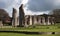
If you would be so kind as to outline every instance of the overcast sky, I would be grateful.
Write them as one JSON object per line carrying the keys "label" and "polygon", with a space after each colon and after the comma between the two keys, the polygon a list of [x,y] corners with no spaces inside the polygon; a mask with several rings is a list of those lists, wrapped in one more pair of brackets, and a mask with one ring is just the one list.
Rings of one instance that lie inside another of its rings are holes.
{"label": "overcast sky", "polygon": [[[17,13],[19,10],[18,9],[21,4],[24,4],[24,10],[26,15],[37,15],[45,13],[47,14],[52,10],[58,8],[60,8],[60,0],[0,0],[0,9],[4,8],[9,14],[11,17],[12,15],[12,9],[13,7],[17,9]],[[18,16],[18,13],[17,14]]]}

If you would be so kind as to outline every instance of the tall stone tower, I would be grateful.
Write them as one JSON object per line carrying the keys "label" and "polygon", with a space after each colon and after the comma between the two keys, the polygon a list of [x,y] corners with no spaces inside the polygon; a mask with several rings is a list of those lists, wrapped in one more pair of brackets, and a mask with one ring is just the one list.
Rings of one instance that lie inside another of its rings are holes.
{"label": "tall stone tower", "polygon": [[13,27],[17,26],[17,11],[14,7],[13,9],[12,18],[12,26],[15,26]]}
{"label": "tall stone tower", "polygon": [[25,23],[25,19],[24,21],[25,17],[24,14],[25,16],[23,8],[23,3],[19,8],[19,27],[23,27]]}

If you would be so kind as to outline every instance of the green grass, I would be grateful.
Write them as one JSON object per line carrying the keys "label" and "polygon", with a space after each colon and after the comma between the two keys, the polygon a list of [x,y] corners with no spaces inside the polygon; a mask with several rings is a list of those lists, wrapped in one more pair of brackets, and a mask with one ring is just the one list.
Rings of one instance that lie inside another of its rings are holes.
{"label": "green grass", "polygon": [[23,27],[20,27],[16,28],[18,27],[14,28],[15,27],[11,28],[0,28],[0,30],[7,30],[18,31],[26,31],[33,32],[31,31],[36,32],[60,32],[60,26],[55,25],[51,25],[49,26],[37,26],[33,27],[31,26],[27,28]]}
{"label": "green grass", "polygon": [[26,34],[14,33],[0,33],[0,36],[60,36],[60,34],[53,35],[49,35],[43,34],[45,35],[38,35],[34,34],[36,35],[32,34]]}
{"label": "green grass", "polygon": [[[60,23],[59,25],[55,24],[57,25],[53,25],[47,26],[48,25],[44,26],[34,26],[36,27],[31,26],[26,28],[27,27],[20,27],[16,28],[18,27],[6,28],[0,28],[0,30],[4,30],[8,31],[6,30],[11,31],[11,30],[14,31],[23,31],[36,32],[60,32]],[[56,35],[50,34],[52,35],[48,34],[49,35],[46,34],[42,34],[44,35],[40,34],[42,35],[32,34],[27,34],[15,33],[9,33],[3,32],[1,33],[0,31],[0,36],[60,36],[60,34],[54,34]]]}

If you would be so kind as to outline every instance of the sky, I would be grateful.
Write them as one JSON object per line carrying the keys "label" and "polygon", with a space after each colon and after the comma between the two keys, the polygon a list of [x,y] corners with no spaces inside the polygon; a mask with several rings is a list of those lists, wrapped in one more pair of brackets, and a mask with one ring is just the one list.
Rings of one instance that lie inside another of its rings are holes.
{"label": "sky", "polygon": [[17,17],[19,13],[19,8],[21,4],[24,4],[24,9],[25,13],[24,11],[25,15],[34,15],[47,14],[54,9],[60,9],[60,0],[0,0],[0,9],[4,9],[8,12],[10,16],[12,16],[13,8],[16,8],[17,10]]}

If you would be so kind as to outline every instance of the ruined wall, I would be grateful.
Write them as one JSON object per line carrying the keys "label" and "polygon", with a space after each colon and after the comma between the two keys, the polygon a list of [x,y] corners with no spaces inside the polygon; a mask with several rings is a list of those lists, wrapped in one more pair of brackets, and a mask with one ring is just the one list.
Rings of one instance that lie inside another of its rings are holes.
{"label": "ruined wall", "polygon": [[17,11],[14,7],[13,9],[12,18],[12,26],[15,26],[13,27],[17,26]]}
{"label": "ruined wall", "polygon": [[24,19],[25,21],[25,14],[23,8],[23,3],[19,8],[19,25],[20,27],[24,26],[25,22]]}
{"label": "ruined wall", "polygon": [[54,23],[54,17],[50,16],[45,17],[40,15],[41,16],[37,15],[26,15],[27,18],[25,18],[25,21],[28,21],[24,23],[26,24],[29,25],[53,25]]}

